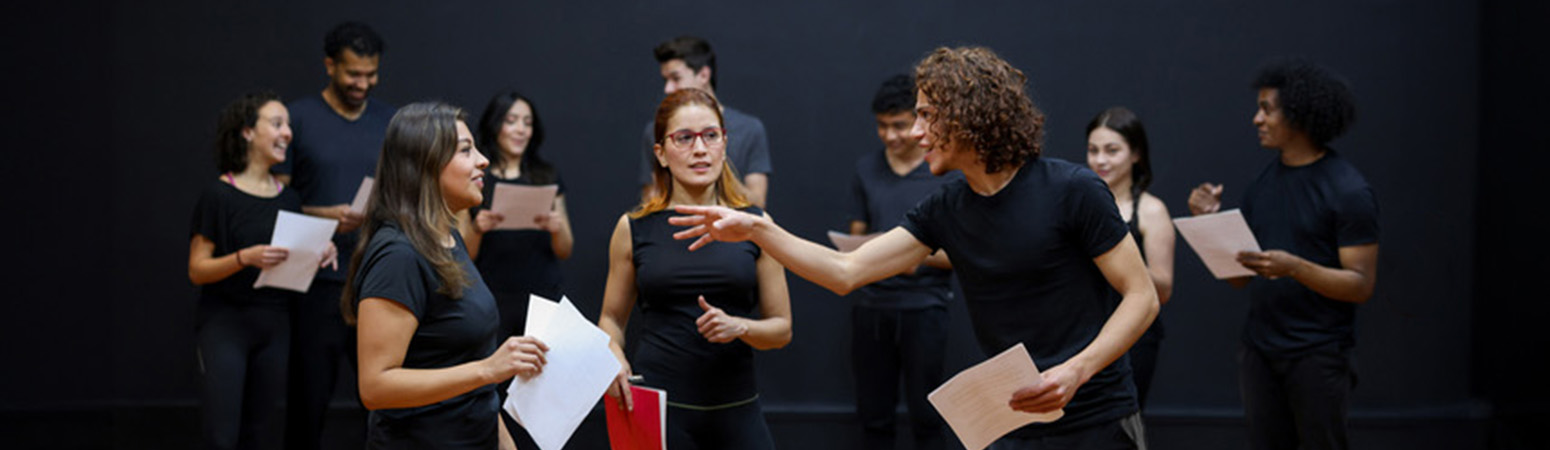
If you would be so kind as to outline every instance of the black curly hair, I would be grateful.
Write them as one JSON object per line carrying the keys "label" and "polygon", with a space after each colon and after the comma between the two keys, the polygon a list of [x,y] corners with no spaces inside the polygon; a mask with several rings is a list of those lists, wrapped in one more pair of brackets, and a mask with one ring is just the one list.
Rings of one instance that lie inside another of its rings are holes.
{"label": "black curly hair", "polygon": [[383,40],[370,26],[363,23],[350,21],[341,23],[330,30],[325,37],[323,50],[326,57],[339,59],[344,49],[348,48],[357,55],[363,57],[377,56],[385,51],[385,44]]}
{"label": "black curly hair", "polygon": [[1303,58],[1282,58],[1262,66],[1252,85],[1254,89],[1276,88],[1278,101],[1283,114],[1294,128],[1307,134],[1310,140],[1321,147],[1343,134],[1355,120],[1356,114],[1353,95],[1350,86],[1341,76],[1322,66]]}
{"label": "black curly hair", "polygon": [[214,145],[216,166],[219,172],[239,172],[245,170],[248,164],[249,143],[242,134],[245,129],[256,125],[259,118],[259,110],[270,102],[281,102],[280,97],[270,91],[258,91],[246,94],[234,100],[222,109],[217,123],[216,138]]}

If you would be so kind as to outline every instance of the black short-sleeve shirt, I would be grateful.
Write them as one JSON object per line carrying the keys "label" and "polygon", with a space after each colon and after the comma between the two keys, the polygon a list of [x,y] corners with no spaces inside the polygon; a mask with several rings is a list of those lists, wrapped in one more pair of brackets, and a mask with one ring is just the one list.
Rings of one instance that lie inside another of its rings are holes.
{"label": "black short-sleeve shirt", "polygon": [[[520,301],[526,303],[528,294],[535,294],[552,299],[558,299],[562,293],[562,275],[558,257],[553,251],[551,234],[543,230],[524,229],[520,230],[493,230],[483,234],[480,244],[480,250],[475,262],[490,289],[500,296],[520,297]],[[471,211],[471,217],[475,217],[480,209],[489,209],[497,182],[531,186],[536,185],[526,172],[514,179],[503,179],[487,171],[486,179],[494,182],[485,183],[483,204]],[[556,169],[552,184],[558,185],[557,195],[565,195],[565,183]],[[507,218],[507,220],[519,220],[519,218]]]}
{"label": "black short-sleeve shirt", "polygon": [[[1283,250],[1325,267],[1340,267],[1339,247],[1377,243],[1379,236],[1378,207],[1375,195],[1363,176],[1349,162],[1332,150],[1322,158],[1308,165],[1293,167],[1282,164],[1278,158],[1270,163],[1244,192],[1242,211],[1261,248]],[[1331,343],[1347,348],[1353,346],[1356,304],[1328,299],[1289,277],[1273,280],[1255,276],[1248,285],[1251,302],[1244,332],[1246,344],[1268,355],[1288,358]]]}
{"label": "black short-sleeve shirt", "polygon": [[[287,105],[294,137],[287,151],[286,161],[273,167],[272,172],[292,175],[291,184],[301,196],[302,204],[309,206],[328,206],[351,203],[364,177],[374,176],[386,129],[397,109],[378,99],[370,99],[360,117],[352,121],[338,115],[318,93],[297,99]],[[356,249],[356,232],[334,236],[336,247],[344,253]],[[321,279],[342,282],[344,277],[342,264],[339,270],[324,268],[319,270],[317,277]]]}
{"label": "black short-sleeve shirt", "polygon": [[[201,193],[192,215],[190,236],[201,235],[215,244],[211,256],[221,257],[250,246],[270,243],[279,210],[300,213],[300,199],[293,189],[284,188],[274,197],[260,197],[246,193],[223,181],[211,180]],[[249,266],[222,280],[203,286],[201,290],[201,302],[217,301],[245,305],[260,304],[286,306],[295,293],[270,287],[257,289],[253,288],[261,269]]]}
{"label": "black short-sleeve shirt", "polygon": [[[750,242],[716,242],[690,253],[687,241],[675,240],[671,234],[684,228],[666,222],[675,212],[665,210],[630,221],[640,319],[630,325],[640,327],[641,333],[632,361],[632,369],[645,377],[645,385],[667,389],[673,403],[701,406],[717,406],[749,399],[757,394],[752,348],[740,340],[724,343],[710,343],[698,331],[695,320],[705,312],[697,303],[702,294],[708,303],[734,316],[756,317],[759,299],[756,263],[762,251]],[[764,214],[757,207],[743,209],[750,214]]]}
{"label": "black short-sleeve shirt", "polygon": [[[923,161],[911,171],[902,176],[894,172],[888,161],[885,151],[875,151],[858,158],[851,188],[849,219],[865,222],[869,233],[889,230],[903,221],[905,214],[922,200],[949,182],[961,178],[961,173],[954,172],[939,177],[931,174],[927,163]],[[931,267],[921,266],[912,274],[894,276],[862,287],[852,296],[860,306],[896,309],[911,309],[945,305],[952,295],[950,284],[951,271]]]}
{"label": "black short-sleeve shirt", "polygon": [[[431,263],[417,252],[402,231],[392,224],[385,224],[373,236],[360,257],[360,267],[356,282],[359,287],[356,302],[366,298],[382,298],[401,304],[415,315],[418,322],[401,367],[427,369],[450,367],[488,357],[496,349],[499,318],[494,299],[471,262],[460,236],[455,233],[454,255],[471,278],[472,284],[463,290],[462,297],[455,299],[437,292],[442,284]],[[437,448],[442,449],[496,449],[499,404],[494,383],[434,404],[419,407],[371,411],[368,420],[368,443],[370,448],[399,449]]]}
{"label": "black short-sleeve shirt", "polygon": [[[1104,182],[1084,166],[1041,156],[1026,163],[1003,189],[988,197],[973,192],[965,181],[954,181],[915,207],[901,225],[927,247],[946,249],[965,296],[965,302],[979,342],[986,354],[997,354],[1018,343],[1023,343],[1041,371],[1067,361],[1093,341],[1121,299],[1092,260],[1120,243],[1129,233]],[[1083,384],[1065,409],[1067,416],[1053,423],[1029,425],[1013,432],[1012,436],[1029,437],[1062,432],[1117,419],[1138,410],[1127,356],[1122,356]]]}

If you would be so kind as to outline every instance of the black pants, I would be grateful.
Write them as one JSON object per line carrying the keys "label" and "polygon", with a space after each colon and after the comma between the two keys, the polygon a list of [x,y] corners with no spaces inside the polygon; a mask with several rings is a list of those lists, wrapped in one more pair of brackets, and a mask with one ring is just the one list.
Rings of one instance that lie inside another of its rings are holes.
{"label": "black pants", "polygon": [[285,380],[289,335],[287,310],[284,305],[261,305],[243,306],[222,304],[218,301],[205,301],[199,306],[196,339],[203,381],[201,396],[203,419],[203,447],[208,449],[267,448],[276,420],[276,411]]}
{"label": "black pants", "polygon": [[718,450],[727,449],[750,450],[774,450],[773,438],[764,419],[760,403],[756,400],[739,406],[709,410],[700,410],[667,406],[667,450]]}
{"label": "black pants", "polygon": [[1240,385],[1248,423],[1251,448],[1258,450],[1267,449],[1348,449],[1346,421],[1349,409],[1349,397],[1356,380],[1348,350],[1341,349],[1338,344],[1331,344],[1294,359],[1273,359],[1255,350],[1246,348],[1241,353]]}
{"label": "black pants", "polygon": [[1007,437],[998,440],[986,447],[991,450],[1146,450],[1147,447],[1139,411],[1120,419],[1111,422],[1071,431],[1071,432],[1034,438],[1019,438]]}
{"label": "black pants", "polygon": [[891,450],[895,448],[895,421],[902,374],[904,398],[910,418],[912,435],[918,450],[938,450],[944,448],[943,421],[927,400],[927,395],[943,382],[943,363],[947,338],[948,312],[944,305],[925,308],[901,310],[858,306],[853,308],[853,329],[852,354],[857,396],[857,412],[863,428],[863,448],[870,450]]}
{"label": "black pants", "polygon": [[[287,395],[286,448],[292,450],[320,449],[324,420],[335,392],[336,383],[344,369],[347,381],[346,398],[355,399],[355,345],[354,330],[345,325],[340,310],[340,299],[343,287],[341,282],[317,279],[305,294],[299,296],[291,308],[291,330],[290,361]],[[364,423],[349,425],[352,429],[358,427],[364,435]]]}

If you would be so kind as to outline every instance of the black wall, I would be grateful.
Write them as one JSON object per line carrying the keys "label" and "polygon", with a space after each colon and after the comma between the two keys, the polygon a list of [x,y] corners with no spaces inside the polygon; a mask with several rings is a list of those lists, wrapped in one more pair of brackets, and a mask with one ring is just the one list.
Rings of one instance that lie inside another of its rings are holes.
{"label": "black wall", "polygon": [[[662,95],[651,46],[682,33],[707,37],[718,51],[721,99],[765,120],[774,157],[770,211],[787,229],[813,240],[842,225],[842,200],[856,156],[879,149],[868,107],[876,85],[938,45],[989,46],[1030,76],[1035,103],[1049,116],[1046,156],[1082,161],[1085,123],[1105,107],[1126,104],[1141,115],[1152,133],[1157,195],[1183,216],[1188,189],[1203,181],[1226,183],[1228,207],[1273,153],[1254,145],[1253,69],[1272,55],[1299,54],[1324,62],[1354,82],[1360,121],[1336,146],[1363,171],[1378,193],[1384,231],[1377,295],[1360,312],[1355,416],[1396,418],[1477,417],[1493,382],[1521,352],[1506,349],[1519,335],[1492,332],[1526,310],[1486,305],[1526,301],[1520,239],[1504,230],[1536,230],[1520,213],[1536,175],[1519,155],[1532,152],[1543,163],[1544,139],[1521,134],[1543,123],[1542,102],[1518,102],[1519,90],[1544,78],[1542,51],[1522,40],[1549,15],[1513,4],[1452,1],[1189,2],[896,2],[880,5],[809,1],[742,4],[687,2],[445,3],[168,1],[151,4],[79,1],[10,5],[5,79],[16,99],[6,129],[21,139],[5,169],[12,294],[1,320],[6,383],[0,383],[0,409],[15,412],[191,404],[197,399],[191,328],[196,289],[186,280],[188,217],[199,186],[214,175],[209,151],[217,108],[247,89],[272,88],[289,98],[315,94],[324,87],[321,35],[341,19],[370,22],[388,41],[376,97],[399,106],[422,99],[444,99],[477,113],[495,90],[516,86],[534,99],[550,129],[543,152],[565,173],[577,245],[565,268],[570,297],[594,318],[602,294],[607,238],[616,217],[634,204],[639,131]],[[1237,417],[1236,356],[1246,296],[1212,279],[1182,239],[1178,249],[1175,295],[1162,316],[1169,329],[1152,398],[1155,414],[1183,417]],[[850,411],[847,301],[791,276],[796,339],[788,348],[760,355],[761,386],[771,411]],[[955,310],[951,370],[980,359],[960,304]],[[1537,55],[1539,72],[1517,72],[1513,61]]]}

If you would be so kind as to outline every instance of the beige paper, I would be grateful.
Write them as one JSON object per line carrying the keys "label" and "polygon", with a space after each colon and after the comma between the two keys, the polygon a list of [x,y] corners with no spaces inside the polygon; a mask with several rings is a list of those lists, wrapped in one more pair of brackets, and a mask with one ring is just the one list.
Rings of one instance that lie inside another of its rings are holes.
{"label": "beige paper", "polygon": [[1014,411],[1008,404],[1016,391],[1040,383],[1041,376],[1023,344],[1019,343],[998,355],[957,374],[928,395],[928,400],[937,410],[958,437],[967,450],[981,450],[1006,434],[1030,423],[1055,421],[1064,416],[1064,410],[1037,414]]}
{"label": "beige paper", "polygon": [[557,192],[558,185],[532,186],[497,182],[491,204],[491,210],[505,217],[494,229],[506,230],[537,229],[536,217],[552,212]]}
{"label": "beige paper", "polygon": [[1244,267],[1237,260],[1237,254],[1241,251],[1260,251],[1260,247],[1238,208],[1211,214],[1173,219],[1175,226],[1211,272],[1216,279],[1224,279],[1256,275],[1253,271]]}
{"label": "beige paper", "polygon": [[364,213],[369,201],[374,182],[374,177],[367,176],[363,180],[356,193],[350,206],[350,210],[357,213]]}

